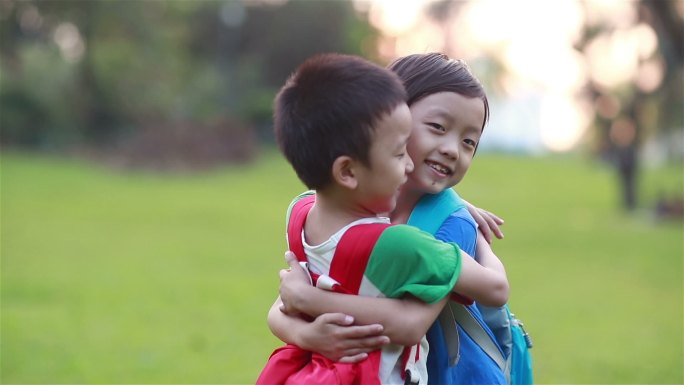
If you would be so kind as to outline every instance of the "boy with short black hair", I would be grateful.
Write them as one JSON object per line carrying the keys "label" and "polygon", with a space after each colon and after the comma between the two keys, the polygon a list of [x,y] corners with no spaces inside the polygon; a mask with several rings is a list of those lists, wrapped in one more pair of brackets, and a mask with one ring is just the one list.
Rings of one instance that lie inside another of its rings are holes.
{"label": "boy with short black hair", "polygon": [[[412,127],[412,120],[401,81],[392,72],[358,57],[334,54],[315,56],[301,65],[280,91],[275,104],[275,130],[279,146],[299,177],[309,188],[316,189],[315,202],[306,214],[300,232],[309,272],[326,277],[336,256],[335,251],[344,241],[345,235],[366,224],[389,224],[389,219],[381,217],[395,208],[398,192],[414,165],[406,153],[406,146]],[[508,298],[508,284],[505,274],[479,265],[470,258],[461,258],[461,252],[455,244],[441,242],[413,227],[398,225],[383,228],[372,246],[357,293],[362,296],[395,297],[412,296],[441,308],[452,290],[481,302],[501,306]],[[257,384],[316,382],[311,366],[327,360],[325,365],[318,367],[347,372],[350,366],[359,368],[342,382],[368,378],[368,371],[373,370],[374,383],[391,384],[404,384],[403,346],[391,344],[383,348],[378,359],[355,364],[336,364],[314,354],[295,370],[287,373],[264,370]],[[412,380],[426,379],[425,359],[428,344],[422,343],[423,352],[414,356],[416,373],[410,373]],[[296,197],[288,211],[288,220],[293,209],[304,199],[311,199],[312,191]],[[417,336],[423,336],[431,321],[417,328]],[[269,364],[282,356],[283,349],[274,353]]]}

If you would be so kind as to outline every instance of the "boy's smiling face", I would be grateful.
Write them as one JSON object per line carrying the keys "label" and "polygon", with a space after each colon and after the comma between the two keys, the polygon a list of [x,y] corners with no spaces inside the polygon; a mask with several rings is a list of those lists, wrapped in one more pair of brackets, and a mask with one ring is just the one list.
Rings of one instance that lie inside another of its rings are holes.
{"label": "boy's smiling face", "polygon": [[407,148],[415,166],[406,185],[408,190],[424,193],[437,193],[460,182],[469,168],[481,135],[485,112],[483,99],[477,98],[469,98],[453,92],[441,92],[426,96],[411,106],[413,129]]}
{"label": "boy's smiling face", "polygon": [[391,212],[396,207],[396,201],[400,187],[407,181],[407,174],[413,170],[413,163],[407,152],[407,143],[412,131],[412,120],[410,111],[407,105],[403,103],[396,107],[393,111],[376,122],[369,154],[370,167],[360,167],[358,175],[358,188],[357,195],[358,201],[366,211],[370,211],[374,214],[382,214]]}

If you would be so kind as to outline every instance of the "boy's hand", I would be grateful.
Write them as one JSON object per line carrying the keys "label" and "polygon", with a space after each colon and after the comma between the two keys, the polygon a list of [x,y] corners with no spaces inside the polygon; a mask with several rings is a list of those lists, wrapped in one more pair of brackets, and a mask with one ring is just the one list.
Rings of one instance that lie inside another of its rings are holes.
{"label": "boy's hand", "polygon": [[504,220],[492,213],[483,209],[476,207],[467,201],[463,200],[466,205],[468,210],[478,225],[478,229],[482,234],[487,242],[491,244],[492,240],[492,234],[499,239],[505,238],[501,230],[500,226],[504,224]]}
{"label": "boy's hand", "polygon": [[302,293],[307,289],[312,288],[309,275],[299,263],[295,256],[290,250],[285,253],[285,259],[289,266],[289,268],[280,271],[280,296],[282,303],[280,309],[283,313],[294,316],[299,314],[301,311],[298,305],[303,299]]}
{"label": "boy's hand", "polygon": [[383,328],[381,324],[363,325],[353,325],[353,317],[339,313],[326,313],[316,318],[304,331],[301,335],[302,349],[314,351],[332,360],[347,363],[353,363],[361,361],[367,358],[369,352],[379,349],[390,342],[389,337],[381,335]]}

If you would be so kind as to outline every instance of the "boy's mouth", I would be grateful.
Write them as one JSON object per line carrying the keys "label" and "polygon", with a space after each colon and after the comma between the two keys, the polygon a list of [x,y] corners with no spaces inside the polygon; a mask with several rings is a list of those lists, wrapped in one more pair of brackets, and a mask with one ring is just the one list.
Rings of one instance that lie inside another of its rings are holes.
{"label": "boy's mouth", "polygon": [[444,165],[440,163],[429,160],[426,160],[425,163],[431,168],[440,174],[447,176],[452,175],[454,171],[449,168],[449,167]]}

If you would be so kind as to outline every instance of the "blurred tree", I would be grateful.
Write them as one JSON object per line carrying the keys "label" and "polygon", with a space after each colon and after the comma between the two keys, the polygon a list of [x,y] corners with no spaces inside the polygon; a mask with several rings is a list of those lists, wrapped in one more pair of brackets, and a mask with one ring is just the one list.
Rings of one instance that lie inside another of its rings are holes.
{"label": "blurred tree", "polygon": [[[630,28],[637,28],[640,23],[650,26],[655,32],[657,40],[657,48],[651,56],[639,58],[637,73],[631,81],[611,87],[598,83],[595,78],[590,80],[587,89],[596,111],[594,126],[598,132],[599,153],[615,166],[621,187],[623,207],[628,210],[636,209],[638,202],[638,179],[641,148],[646,139],[653,139],[657,134],[666,135],[676,127],[684,127],[684,117],[681,112],[682,102],[684,98],[684,20],[676,8],[677,4],[673,1],[641,0],[636,4],[638,16]],[[583,36],[578,45],[579,49],[587,55],[590,45],[597,40],[609,36],[615,31],[615,27],[607,23],[599,23],[585,26]],[[662,71],[661,80],[658,79],[658,71]]]}
{"label": "blurred tree", "polygon": [[[313,53],[330,51],[361,54],[377,34],[355,10],[351,1],[309,1],[299,0],[259,3],[251,1],[78,1],[0,0],[0,104],[0,142],[4,145],[17,145],[38,148],[67,148],[84,144],[108,151],[114,148],[128,158],[145,159],[133,153],[146,150],[149,157],[169,159],[176,153],[197,159],[208,159],[202,153],[230,152],[222,160],[247,159],[254,150],[254,127],[260,127],[264,137],[270,137],[271,105],[275,93],[295,66]],[[217,141],[231,142],[220,148],[213,148]]]}

